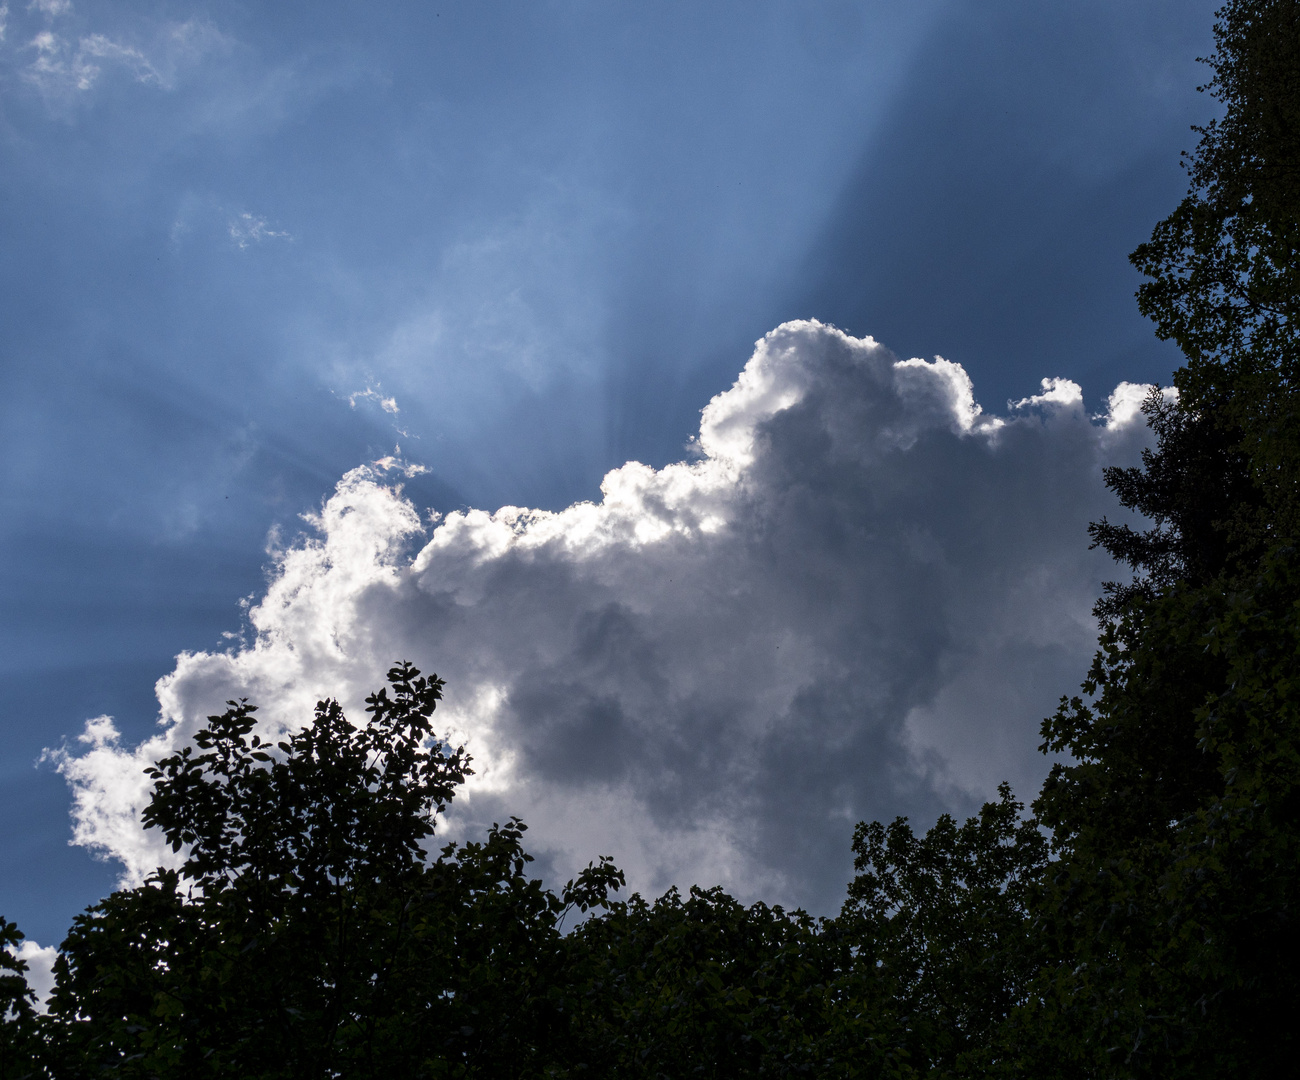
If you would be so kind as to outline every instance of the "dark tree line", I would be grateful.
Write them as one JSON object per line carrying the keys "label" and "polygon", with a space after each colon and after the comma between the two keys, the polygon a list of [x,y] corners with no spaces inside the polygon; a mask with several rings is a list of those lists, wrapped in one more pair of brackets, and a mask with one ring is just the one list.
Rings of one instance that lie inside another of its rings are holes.
{"label": "dark tree line", "polygon": [[273,746],[254,736],[253,707],[234,702],[186,748],[157,764],[145,825],[160,830],[185,862],[80,914],[60,950],[48,1013],[39,1013],[13,952],[22,934],[0,919],[0,1078],[631,1077],[1281,1077],[1295,1067],[1300,1010],[1300,427],[1296,318],[1300,232],[1300,0],[1232,0],[1219,12],[1208,89],[1224,107],[1188,160],[1190,193],[1131,258],[1146,275],[1138,305],[1185,354],[1173,399],[1155,392],[1144,409],[1157,440],[1140,467],[1105,474],[1120,503],[1149,520],[1145,531],[1099,521],[1091,538],[1134,572],[1099,600],[1100,647],[1082,689],[1043,724],[1043,750],[1062,755],[1028,814],[1007,788],[964,825],[946,816],[922,836],[905,822],[860,824],[852,839],[856,871],[840,915],[825,920],[760,904],[744,907],[718,889],[617,900],[623,874],[604,859],[555,892],[528,874],[522,822],[494,826],[482,841],[430,850],[436,820],[470,770],[467,755],[437,740],[430,721],[443,684],[402,663],[368,702],[369,723],[355,729],[333,701],[319,704],[313,725]]}

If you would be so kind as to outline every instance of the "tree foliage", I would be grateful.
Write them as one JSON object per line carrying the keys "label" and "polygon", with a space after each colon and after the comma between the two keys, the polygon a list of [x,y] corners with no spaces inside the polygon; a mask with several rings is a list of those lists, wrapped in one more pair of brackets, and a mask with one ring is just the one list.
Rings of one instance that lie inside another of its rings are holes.
{"label": "tree foliage", "polygon": [[1290,1017],[1300,1004],[1296,964],[1296,697],[1298,583],[1295,545],[1300,472],[1296,386],[1297,241],[1300,237],[1300,9],[1293,0],[1232,0],[1218,14],[1210,90],[1224,107],[1189,160],[1191,192],[1132,258],[1150,277],[1139,291],[1139,305],[1184,351],[1188,363],[1175,374],[1176,400],[1154,394],[1145,407],[1158,442],[1138,469],[1108,471],[1106,479],[1123,504],[1154,522],[1145,533],[1100,522],[1092,539],[1138,572],[1132,584],[1113,586],[1097,608],[1104,620],[1099,649],[1081,697],[1067,701],[1044,726],[1045,748],[1069,757],[1053,770],[1034,808],[1051,833],[1055,859],[1039,904],[1050,956],[1040,976],[1036,1023],[1055,1040],[1061,1070],[1079,1076],[1265,1076],[1287,1071],[1295,1050]]}
{"label": "tree foliage", "polygon": [[118,892],[77,918],[59,956],[50,1014],[59,1031],[52,1066],[59,1076],[229,1076],[266,1077],[542,1075],[537,1048],[559,1020],[549,989],[562,954],[558,921],[568,908],[600,906],[623,878],[603,861],[556,896],[527,874],[521,822],[492,827],[484,841],[446,845],[435,859],[425,847],[436,821],[469,771],[468,757],[434,738],[430,720],[443,684],[402,663],[389,672],[389,686],[367,699],[369,724],[354,729],[335,701],[321,702],[311,725],[273,745],[253,733],[255,709],[234,701],[185,747],[150,770],[156,785],[143,819],[186,856],[180,870],[158,870],[142,887]]}
{"label": "tree foliage", "polygon": [[1295,530],[1297,485],[1300,481],[1300,433],[1295,402],[1300,365],[1300,125],[1300,4],[1295,0],[1230,0],[1217,14],[1211,81],[1204,87],[1220,102],[1224,115],[1199,129],[1201,142],[1187,160],[1191,191],[1131,258],[1148,279],[1138,290],[1139,309],[1154,320],[1159,337],[1176,341],[1188,360],[1175,377],[1188,416],[1215,420],[1223,430],[1235,434],[1250,463],[1261,509],[1254,522],[1257,531]]}
{"label": "tree foliage", "polygon": [[43,1056],[44,1040],[41,1022],[35,1010],[36,999],[25,978],[27,964],[16,953],[24,938],[16,925],[0,917],[0,1080],[22,1080],[39,1075]]}
{"label": "tree foliage", "polygon": [[921,1075],[958,1075],[990,1066],[1004,1051],[995,1049],[1004,1037],[1007,1019],[1023,1004],[1041,960],[1031,908],[1034,886],[1047,861],[1047,842],[1035,821],[1022,819],[1022,807],[1003,783],[997,800],[960,826],[947,814],[919,838],[902,818],[887,827],[878,822],[858,825],[853,842],[857,875],[850,885],[838,928],[853,941],[859,981],[883,982],[876,990],[906,1024],[907,1059]]}
{"label": "tree foliage", "polygon": [[1187,162],[1191,191],[1172,214],[1155,228],[1151,240],[1134,251],[1133,262],[1150,278],[1138,290],[1139,309],[1154,320],[1159,335],[1178,343],[1202,392],[1236,394],[1235,379],[1271,368],[1290,380],[1295,376],[1300,239],[1300,84],[1295,57],[1300,49],[1300,5],[1294,0],[1229,0],[1217,14],[1214,32],[1217,50],[1209,62],[1214,74],[1205,87],[1223,106],[1224,115],[1200,128],[1201,142]]}

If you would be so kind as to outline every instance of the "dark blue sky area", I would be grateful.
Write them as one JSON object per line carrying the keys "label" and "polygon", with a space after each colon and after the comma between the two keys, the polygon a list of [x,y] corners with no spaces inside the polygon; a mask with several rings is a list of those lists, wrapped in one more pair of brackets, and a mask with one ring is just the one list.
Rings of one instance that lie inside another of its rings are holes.
{"label": "dark blue sky area", "polygon": [[1204,2],[652,3],[122,3],[46,0],[10,6],[0,47],[0,681],[1,911],[41,941],[57,941],[71,914],[111,886],[112,872],[68,846],[67,791],[39,754],[106,712],[135,740],[154,722],[153,684],[182,649],[213,648],[240,625],[239,599],[261,589],[271,528],[291,536],[345,470],[395,448],[431,470],[407,486],[423,507],[560,506],[596,496],[602,473],[632,457],[657,466],[679,458],[708,398],[731,384],[756,339],[785,319],[812,316],[877,339],[903,356],[940,354],[966,366],[987,409],[1035,392],[1042,376],[1070,376],[1098,407],[1117,381],[1167,380],[1178,359],[1136,315],[1128,254],[1185,189],[1177,158],[1214,105],[1199,94],[1214,5]]}

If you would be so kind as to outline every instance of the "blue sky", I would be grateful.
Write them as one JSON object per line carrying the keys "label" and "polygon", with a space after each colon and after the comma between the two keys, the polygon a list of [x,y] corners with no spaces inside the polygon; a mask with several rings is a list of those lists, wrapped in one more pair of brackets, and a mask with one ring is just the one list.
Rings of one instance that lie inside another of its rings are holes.
{"label": "blue sky", "polygon": [[[631,459],[657,469],[683,458],[706,403],[730,387],[761,337],[786,320],[812,318],[879,341],[900,358],[941,356],[961,364],[990,413],[1038,392],[1042,377],[1074,379],[1089,413],[1102,412],[1116,383],[1166,381],[1178,358],[1135,313],[1127,255],[1184,191],[1178,157],[1211,109],[1195,57],[1210,51],[1211,3],[655,3],[189,4],[9,0],[0,47],[0,499],[0,729],[4,734],[0,782],[0,910],[41,941],[56,942],[72,913],[111,887],[118,869],[68,845],[70,789],[41,751],[75,737],[89,717],[112,714],[126,744],[148,736],[159,713],[153,686],[184,650],[221,650],[276,576],[267,536],[289,545],[349,469],[395,452],[426,470],[405,479],[405,494],[420,511],[521,506],[553,510],[600,497],[601,476]],[[902,793],[848,804],[845,814],[966,805],[933,784],[925,799]]]}

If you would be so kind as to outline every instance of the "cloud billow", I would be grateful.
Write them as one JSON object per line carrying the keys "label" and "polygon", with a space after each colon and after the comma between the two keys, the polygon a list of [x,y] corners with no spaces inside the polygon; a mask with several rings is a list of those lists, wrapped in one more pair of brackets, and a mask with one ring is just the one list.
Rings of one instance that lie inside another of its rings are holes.
{"label": "cloud billow", "polygon": [[426,527],[387,469],[360,467],[343,478],[311,523],[314,534],[280,551],[264,598],[249,610],[249,640],[225,653],[187,653],[158,685],[161,731],[139,747],[124,747],[106,717],[89,723],[81,750],[56,755],[75,792],[76,841],[123,861],[129,880],[167,856],[135,823],[147,791],[141,768],[191,736],[206,715],[237,695],[259,702],[266,727],[302,724],[318,697],[338,696],[355,720],[391,660],[405,658],[448,679],[441,726],[475,754],[477,774],[451,812],[451,834],[515,813],[534,827],[529,839],[547,870],[566,875],[598,854],[611,854],[647,892],[686,882],[721,883],[741,895],[830,910],[850,872],[848,842],[856,820],[970,809],[1006,777],[1026,794],[1045,769],[1034,750],[1038,722],[1083,675],[1096,633],[1089,611],[1108,565],[1087,547],[1086,522],[1114,508],[1100,481],[1102,464],[1131,462],[1148,437],[1136,406],[1143,388],[1121,384],[1105,417],[1088,417],[1077,385],[1056,379],[997,418],[980,410],[963,368],[947,361],[898,360],[883,346],[815,322],[791,322],[765,336],[733,387],[707,404],[690,459],[657,470],[632,462],[606,475],[600,501],[551,512],[511,507],[450,513]]}

